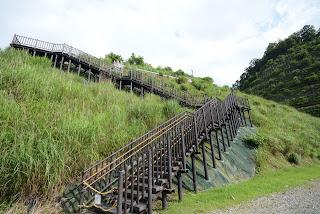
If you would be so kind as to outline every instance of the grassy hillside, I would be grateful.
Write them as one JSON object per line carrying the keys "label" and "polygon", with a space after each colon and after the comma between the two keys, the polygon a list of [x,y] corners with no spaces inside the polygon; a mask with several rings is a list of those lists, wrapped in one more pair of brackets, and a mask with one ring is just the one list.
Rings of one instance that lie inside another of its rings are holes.
{"label": "grassy hillside", "polygon": [[320,31],[316,31],[313,26],[305,26],[304,28],[285,39],[274,43],[270,43],[261,59],[253,59],[250,63],[250,65],[241,76],[240,82],[238,80],[234,86],[244,92],[261,96],[268,99],[287,104],[296,108],[301,111],[309,113],[315,116],[320,116]]}
{"label": "grassy hillside", "polygon": [[[64,73],[52,68],[50,60],[45,58],[33,57],[22,51],[8,49],[0,52],[0,148],[2,152],[0,159],[0,210],[7,207],[10,200],[27,199],[38,197],[53,199],[52,195],[60,191],[64,184],[79,177],[82,169],[120,147],[183,110],[176,102],[172,101],[163,102],[161,97],[147,94],[143,99],[133,94],[115,89],[113,84],[108,82],[88,84],[85,79],[76,75]],[[238,95],[248,97],[252,107],[252,116],[254,124],[258,126],[260,133],[253,139],[260,145],[257,149],[257,162],[258,172],[264,171],[271,168],[281,169],[290,167],[288,160],[289,154],[296,153],[300,160],[299,165],[320,161],[320,119],[297,111],[293,108],[275,103],[253,95],[247,95],[236,91]],[[224,98],[230,91],[227,87],[219,88],[219,92],[211,91],[208,95]],[[198,87],[199,93],[205,93],[204,88]],[[198,81],[210,81],[202,78]],[[216,87],[207,83],[208,87]]]}
{"label": "grassy hillside", "polygon": [[64,184],[80,175],[83,168],[107,155],[164,121],[170,118],[183,110],[176,102],[172,101],[163,102],[161,97],[147,94],[144,99],[126,92],[119,91],[109,82],[88,84],[86,80],[73,74],[60,73],[59,70],[51,68],[51,63],[49,59],[31,56],[23,51],[8,49],[0,52],[0,148],[1,152],[0,161],[0,202],[21,197],[32,197],[36,195],[52,195],[52,190],[56,191]]}
{"label": "grassy hillside", "polygon": [[302,165],[319,161],[320,159],[320,118],[314,117],[308,114],[300,112],[291,107],[261,98],[254,95],[249,95],[236,91],[234,94],[248,98],[252,109],[251,114],[253,123],[259,128],[259,135],[254,139],[259,145],[257,149],[256,160],[258,172],[262,170],[275,168],[276,169],[283,169],[291,166],[287,159],[293,154],[297,154],[299,159],[298,164]]}

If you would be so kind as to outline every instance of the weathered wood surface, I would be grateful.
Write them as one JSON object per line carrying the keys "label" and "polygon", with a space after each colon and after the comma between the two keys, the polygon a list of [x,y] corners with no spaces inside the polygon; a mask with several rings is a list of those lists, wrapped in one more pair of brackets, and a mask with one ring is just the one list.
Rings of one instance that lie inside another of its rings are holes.
{"label": "weathered wood surface", "polygon": [[[181,173],[187,172],[186,165],[186,160],[190,155],[194,164],[195,154],[200,154],[200,146],[204,149],[204,141],[210,142],[213,164],[216,168],[214,146],[216,142],[220,161],[222,159],[221,152],[226,152],[237,132],[240,126],[252,125],[250,113],[249,99],[237,97],[232,93],[224,100],[207,96],[196,96],[177,89],[145,74],[137,70],[127,69],[119,69],[111,65],[106,65],[99,59],[65,44],[54,44],[21,36],[15,35],[10,46],[21,49],[30,49],[33,55],[44,56],[52,60],[55,67],[60,63],[60,70],[64,62],[68,62],[68,72],[71,63],[78,66],[78,75],[81,69],[89,71],[88,82],[92,74],[100,80],[102,75],[119,84],[119,90],[125,85],[132,87],[141,88],[141,94],[145,90],[163,97],[178,100],[182,105],[198,109],[193,113],[184,111],[141,136],[107,157],[88,168],[83,170],[82,177],[82,190],[79,204],[89,205],[94,200],[95,194],[107,192],[117,187],[119,189],[106,196],[112,199],[110,203],[101,205],[106,210],[111,208],[115,199],[118,203],[116,208],[111,209],[108,213],[152,213],[152,203],[162,194],[163,209],[167,209],[167,195],[175,191],[172,187],[172,180],[175,175],[178,179],[178,191],[179,199],[182,200]],[[194,192],[198,192],[196,177],[196,168],[193,163],[193,172]],[[208,173],[205,155],[203,159],[205,175]],[[220,130],[222,139],[217,136]],[[223,131],[228,138],[224,139]],[[212,136],[214,132],[216,141]],[[248,118],[244,115],[247,111]],[[223,148],[220,148],[222,142]]]}

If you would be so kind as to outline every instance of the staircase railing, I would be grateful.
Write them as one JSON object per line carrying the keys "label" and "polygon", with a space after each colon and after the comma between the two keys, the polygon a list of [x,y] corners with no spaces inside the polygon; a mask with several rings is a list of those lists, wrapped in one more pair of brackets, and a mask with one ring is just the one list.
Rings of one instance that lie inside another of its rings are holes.
{"label": "staircase railing", "polygon": [[[210,132],[225,129],[228,138],[228,125],[231,139],[235,136],[240,125],[246,123],[244,112],[247,111],[251,122],[249,101],[245,98],[237,97],[232,93],[223,100],[204,95],[196,96],[176,88],[135,69],[127,68],[120,68],[113,65],[104,63],[102,59],[94,57],[69,45],[50,43],[26,37],[15,35],[10,46],[18,48],[30,48],[34,50],[34,56],[36,51],[41,51],[63,55],[61,65],[64,57],[73,58],[91,68],[96,69],[112,78],[148,87],[150,91],[155,92],[161,96],[175,99],[187,106],[198,108],[194,113],[184,111],[139,137],[102,160],[82,171],[82,187],[80,199],[80,205],[86,207],[94,200],[96,194],[107,194],[111,193],[116,200],[110,200],[109,211],[117,206],[118,213],[130,211],[131,212],[151,211],[152,201],[158,197],[158,193],[171,191],[173,177],[178,171],[186,173],[186,160],[189,155],[199,153],[200,144],[207,140]],[[219,154],[221,159],[219,141],[217,137]],[[139,204],[148,201],[148,208],[144,207],[145,204]],[[223,145],[225,150],[225,144],[223,139]],[[211,141],[211,150],[213,146]]]}
{"label": "staircase railing", "polygon": [[[208,134],[209,129],[219,128],[220,124],[225,124],[225,120],[229,118],[229,114],[237,110],[239,104],[244,103],[244,99],[240,99],[231,93],[224,101],[214,98],[201,107],[194,113],[184,111],[138,138],[120,149],[106,158],[83,171],[83,183],[86,183],[83,187],[80,204],[88,204],[92,202],[96,193],[93,189],[89,188],[89,186],[100,192],[107,191],[119,185],[119,179],[122,179],[120,183],[125,184],[122,193],[117,193],[124,197],[124,206],[133,207],[131,201],[136,200],[135,204],[144,197],[152,197],[142,191],[141,197],[135,195],[132,199],[134,190],[133,183],[138,186],[145,185],[149,174],[148,161],[148,151],[151,151],[152,167],[157,169],[152,171],[151,182],[153,187],[160,179],[168,179],[168,188],[171,188],[172,180],[169,175],[171,174],[168,160],[164,161],[170,157],[170,161],[171,167],[177,161],[187,159],[186,152],[199,152],[199,144]],[[124,171],[124,178],[119,178],[119,171]],[[128,197],[128,192],[132,193]],[[130,203],[126,202],[130,199]]]}
{"label": "staircase railing", "polygon": [[162,81],[152,77],[147,74],[135,69],[131,68],[125,68],[121,69],[113,65],[106,62],[102,58],[97,58],[91,55],[73,47],[66,44],[59,44],[47,42],[40,40],[18,35],[15,34],[12,41],[11,46],[17,47],[28,48],[35,50],[39,50],[49,52],[52,54],[61,54],[65,55],[70,58],[73,58],[79,61],[86,63],[86,65],[100,71],[108,76],[112,76],[119,79],[126,77],[126,78],[130,78],[141,83],[142,84],[147,85],[155,90],[163,92],[165,96],[175,99],[188,106],[197,108],[203,105],[213,98],[211,96],[203,95],[193,95],[187,92],[177,88]]}

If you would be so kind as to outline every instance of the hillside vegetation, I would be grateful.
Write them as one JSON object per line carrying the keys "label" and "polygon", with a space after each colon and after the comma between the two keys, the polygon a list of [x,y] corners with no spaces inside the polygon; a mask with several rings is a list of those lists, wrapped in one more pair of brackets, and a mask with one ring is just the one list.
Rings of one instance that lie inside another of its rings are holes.
{"label": "hillside vegetation", "polygon": [[249,137],[248,140],[254,141],[257,146],[256,153],[256,162],[257,172],[273,169],[283,169],[291,166],[291,156],[296,156],[298,160],[297,159],[296,165],[304,165],[310,163],[318,162],[320,159],[320,118],[314,117],[308,114],[300,112],[291,107],[261,98],[254,95],[249,95],[236,91],[235,94],[249,99],[252,110],[251,112],[253,124],[257,126],[259,130],[259,134],[253,137]]}
{"label": "hillside vegetation", "polygon": [[270,43],[261,59],[253,59],[250,63],[250,65],[241,76],[239,81],[234,84],[233,87],[247,93],[258,95],[268,99],[287,104],[296,108],[301,111],[309,113],[315,116],[320,116],[320,31],[315,30],[313,26],[306,25],[299,31],[294,33],[284,40],[280,40],[274,43]]}
{"label": "hillside vegetation", "polygon": [[168,84],[169,84],[189,93],[197,95],[206,95],[210,96],[214,95],[217,96],[226,97],[230,92],[229,88],[227,85],[223,87],[218,87],[215,83],[214,85],[214,80],[210,77],[195,77],[186,73],[186,72],[180,69],[174,71],[170,66],[163,67],[159,66],[155,68],[150,64],[146,62],[142,56],[138,56],[134,53],[125,61],[122,56],[112,52],[104,56],[106,57],[101,59],[108,63],[112,63],[116,61],[120,61],[125,67],[137,69],[142,69],[144,73],[150,76],[160,79]]}
{"label": "hillside vegetation", "polygon": [[[0,52],[0,147],[1,151],[0,162],[0,209],[6,209],[12,205],[10,201],[30,199],[37,197],[42,197],[44,201],[51,199],[61,191],[66,183],[79,179],[83,168],[109,154],[155,126],[184,110],[176,101],[163,101],[160,97],[148,94],[143,99],[131,93],[117,90],[112,83],[106,82],[88,84],[85,79],[74,74],[65,73],[51,67],[51,63],[49,59],[32,56],[23,51],[8,49]],[[297,111],[293,108],[275,103],[253,95],[247,95],[237,91],[236,95],[248,97],[252,107],[252,114],[253,122],[259,129],[259,136],[250,136],[257,144],[257,172],[262,172],[266,169],[282,169],[292,166],[287,159],[292,154],[296,154],[299,160],[296,164],[303,165],[310,163],[318,162],[320,158],[320,119]],[[222,98],[231,91],[224,86],[217,91],[206,92],[212,96],[218,96]],[[205,93],[199,82],[199,93]],[[208,84],[208,88],[216,87]]]}
{"label": "hillside vegetation", "polygon": [[31,56],[23,51],[8,49],[0,52],[0,148],[1,152],[0,159],[0,202],[21,197],[32,197],[36,195],[51,195],[53,190],[57,190],[67,182],[80,176],[83,168],[99,160],[151,129],[184,110],[174,101],[163,102],[161,97],[148,94],[143,98],[115,89],[113,84],[108,82],[88,84],[85,79],[73,74],[61,73],[56,69],[52,69],[50,59]]}

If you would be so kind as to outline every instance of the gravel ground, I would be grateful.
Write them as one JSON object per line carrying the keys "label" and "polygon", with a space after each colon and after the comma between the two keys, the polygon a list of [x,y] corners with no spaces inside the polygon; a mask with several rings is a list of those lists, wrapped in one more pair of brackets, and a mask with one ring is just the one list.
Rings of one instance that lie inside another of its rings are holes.
{"label": "gravel ground", "polygon": [[286,214],[301,213],[320,214],[320,179],[309,183],[295,188],[291,188],[283,192],[272,193],[269,197],[264,197],[249,201],[248,203],[235,206],[224,209],[218,210],[211,214],[230,213],[282,213]]}

